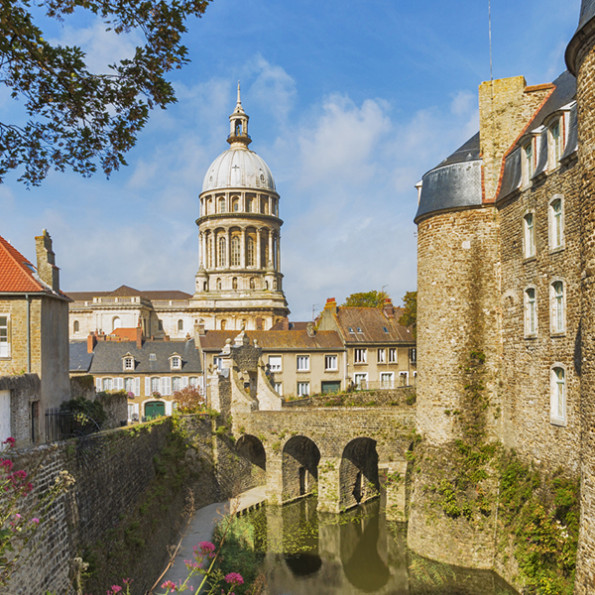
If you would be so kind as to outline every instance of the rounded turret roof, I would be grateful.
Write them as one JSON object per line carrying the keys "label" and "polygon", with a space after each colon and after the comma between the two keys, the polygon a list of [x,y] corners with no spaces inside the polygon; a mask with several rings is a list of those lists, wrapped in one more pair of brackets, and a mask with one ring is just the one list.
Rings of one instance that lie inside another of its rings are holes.
{"label": "rounded turret roof", "polygon": [[577,66],[576,63],[578,49],[582,41],[592,32],[595,27],[595,0],[582,0],[578,27],[573,37],[567,47],[565,57],[568,68],[572,74],[576,75]]}
{"label": "rounded turret roof", "polygon": [[276,192],[275,183],[271,172],[265,161],[258,155],[244,146],[234,146],[220,154],[209,167],[204,178],[202,192],[231,188],[248,188],[258,190],[267,190]]}

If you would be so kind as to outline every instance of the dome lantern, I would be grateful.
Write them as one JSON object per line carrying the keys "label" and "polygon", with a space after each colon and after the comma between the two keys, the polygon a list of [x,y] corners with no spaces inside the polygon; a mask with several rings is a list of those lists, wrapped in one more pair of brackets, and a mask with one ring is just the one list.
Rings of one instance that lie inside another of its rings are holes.
{"label": "dome lantern", "polygon": [[251,139],[248,133],[248,125],[249,117],[244,111],[241,103],[240,88],[240,83],[238,80],[237,93],[237,101],[236,106],[233,112],[229,117],[230,123],[230,133],[227,142],[235,148],[247,147],[251,143]]}

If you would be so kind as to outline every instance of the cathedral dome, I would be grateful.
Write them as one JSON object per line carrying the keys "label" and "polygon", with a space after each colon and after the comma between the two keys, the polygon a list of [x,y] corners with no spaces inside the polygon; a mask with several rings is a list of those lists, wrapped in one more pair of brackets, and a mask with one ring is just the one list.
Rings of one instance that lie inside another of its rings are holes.
{"label": "cathedral dome", "polygon": [[275,183],[271,172],[265,161],[255,153],[242,145],[238,147],[233,147],[220,154],[212,163],[208,169],[203,182],[202,192],[230,188],[244,188],[268,190],[276,192]]}

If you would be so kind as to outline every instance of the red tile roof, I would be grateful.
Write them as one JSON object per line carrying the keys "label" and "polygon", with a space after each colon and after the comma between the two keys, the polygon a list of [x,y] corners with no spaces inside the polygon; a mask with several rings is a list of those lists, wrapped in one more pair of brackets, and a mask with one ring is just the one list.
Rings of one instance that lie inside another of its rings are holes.
{"label": "red tile roof", "polygon": [[117,337],[123,341],[136,341],[137,335],[137,327],[117,327],[110,335]]}
{"label": "red tile roof", "polygon": [[22,293],[35,292],[44,292],[51,293],[51,290],[47,287],[39,280],[35,267],[19,252],[8,242],[0,236],[0,292]]}

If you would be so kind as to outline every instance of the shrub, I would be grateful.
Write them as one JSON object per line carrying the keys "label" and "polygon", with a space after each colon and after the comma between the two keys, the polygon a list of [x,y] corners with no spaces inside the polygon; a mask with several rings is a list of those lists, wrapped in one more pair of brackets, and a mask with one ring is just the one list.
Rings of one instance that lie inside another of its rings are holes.
{"label": "shrub", "polygon": [[174,401],[178,403],[178,410],[183,413],[194,413],[205,410],[205,400],[204,396],[198,387],[189,386],[174,392],[173,397]]}
{"label": "shrub", "polygon": [[98,400],[92,401],[82,398],[78,398],[62,403],[60,407],[61,419],[61,430],[64,435],[69,436],[85,435],[100,430],[102,425],[107,417],[102,404]]}

